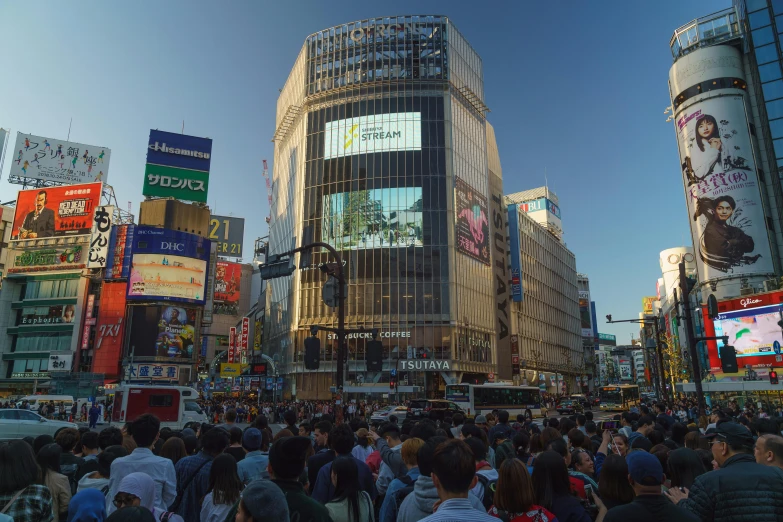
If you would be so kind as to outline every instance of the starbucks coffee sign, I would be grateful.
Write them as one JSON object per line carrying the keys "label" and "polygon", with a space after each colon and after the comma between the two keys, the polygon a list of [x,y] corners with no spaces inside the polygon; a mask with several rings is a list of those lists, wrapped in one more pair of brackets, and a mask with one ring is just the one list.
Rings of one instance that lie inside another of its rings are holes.
{"label": "starbucks coffee sign", "polygon": [[443,360],[399,360],[399,371],[447,371],[451,370],[449,361]]}

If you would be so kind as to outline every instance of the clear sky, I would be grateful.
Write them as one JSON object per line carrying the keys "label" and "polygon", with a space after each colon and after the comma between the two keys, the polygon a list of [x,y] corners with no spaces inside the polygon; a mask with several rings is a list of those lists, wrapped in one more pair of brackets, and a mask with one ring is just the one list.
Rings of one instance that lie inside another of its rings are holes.
{"label": "clear sky", "polygon": [[[730,0],[598,1],[410,1],[385,2],[142,0],[131,2],[89,1],[54,2],[0,0],[0,33],[4,42],[0,57],[0,126],[12,130],[12,144],[18,131],[65,140],[72,117],[70,140],[112,148],[109,182],[114,188],[120,205],[138,213],[149,129],[181,131],[214,139],[209,200],[213,213],[245,217],[245,261],[249,261],[254,238],[266,235],[268,210],[261,159],[272,159],[276,98],[307,35],[323,28],[363,18],[408,14],[441,14],[449,16],[483,59],[486,101],[499,143],[506,194],[543,185],[546,174],[550,188],[558,193],[567,245],[577,256],[578,270],[589,275],[601,332],[614,333],[624,344],[637,326],[604,324],[608,312],[617,319],[638,317],[642,295],[655,295],[659,251],[691,242],[674,133],[663,112],[669,104],[667,79],[672,60],[667,44],[675,28],[695,18],[730,6]],[[6,159],[0,183],[0,201],[14,200],[18,186],[6,183],[10,163]]]}

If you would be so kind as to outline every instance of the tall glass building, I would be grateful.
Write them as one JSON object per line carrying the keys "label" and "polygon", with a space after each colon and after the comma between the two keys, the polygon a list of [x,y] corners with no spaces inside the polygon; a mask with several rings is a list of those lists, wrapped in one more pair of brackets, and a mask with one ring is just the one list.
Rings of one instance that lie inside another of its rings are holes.
{"label": "tall glass building", "polygon": [[[499,370],[510,375],[506,235],[500,164],[485,105],[482,60],[448,18],[442,16],[403,16],[356,21],[325,29],[307,37],[277,102],[270,249],[272,254],[317,241],[328,242],[340,252],[347,277],[346,327],[357,331],[348,335],[345,391],[359,393],[390,393],[389,380],[397,380],[398,392],[441,396],[446,383],[483,381]],[[269,281],[263,351],[274,359],[285,380],[284,394],[304,398],[329,398],[336,368],[337,347],[334,335],[321,329],[321,361],[319,371],[304,370],[303,345],[313,326],[337,327],[336,309],[325,306],[320,293],[326,277],[317,267],[331,260],[326,252],[318,250],[297,257],[297,269],[291,277]],[[382,372],[366,372],[366,345],[369,329],[377,329],[385,350]]]}

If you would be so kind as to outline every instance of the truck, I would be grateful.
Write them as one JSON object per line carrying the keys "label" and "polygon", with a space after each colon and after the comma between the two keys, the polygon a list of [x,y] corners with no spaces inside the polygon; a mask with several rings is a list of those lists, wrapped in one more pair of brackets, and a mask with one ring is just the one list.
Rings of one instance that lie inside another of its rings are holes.
{"label": "truck", "polygon": [[131,422],[144,413],[151,413],[157,416],[161,422],[161,428],[166,427],[176,430],[183,429],[190,422],[207,422],[207,418],[197,401],[199,397],[198,391],[190,387],[161,385],[120,385],[114,391],[114,404],[112,414],[112,422],[120,423]]}

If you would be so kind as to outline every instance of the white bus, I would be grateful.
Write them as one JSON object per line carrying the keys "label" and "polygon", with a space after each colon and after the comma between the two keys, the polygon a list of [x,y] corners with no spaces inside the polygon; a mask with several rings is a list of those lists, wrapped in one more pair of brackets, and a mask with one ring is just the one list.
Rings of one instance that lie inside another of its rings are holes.
{"label": "white bus", "polygon": [[445,398],[457,404],[470,415],[474,416],[489,413],[494,410],[508,410],[511,420],[515,419],[517,414],[524,414],[530,418],[541,416],[541,393],[538,387],[530,386],[519,386],[504,384],[485,383],[487,384],[459,384],[445,385]]}
{"label": "white bus", "polygon": [[611,385],[599,387],[600,410],[605,411],[619,410],[624,412],[634,406],[639,406],[640,402],[640,393],[638,385]]}

